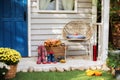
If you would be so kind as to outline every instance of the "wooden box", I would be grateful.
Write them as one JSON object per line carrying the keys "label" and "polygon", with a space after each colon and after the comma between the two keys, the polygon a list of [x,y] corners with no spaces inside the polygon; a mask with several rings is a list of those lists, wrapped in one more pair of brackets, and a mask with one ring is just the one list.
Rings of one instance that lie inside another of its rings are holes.
{"label": "wooden box", "polygon": [[58,57],[63,57],[65,60],[65,55],[66,57],[65,52],[65,46],[59,45],[61,46],[57,46],[53,47],[54,46],[50,47],[46,47],[47,52],[53,51],[54,53],[55,59],[60,58]]}

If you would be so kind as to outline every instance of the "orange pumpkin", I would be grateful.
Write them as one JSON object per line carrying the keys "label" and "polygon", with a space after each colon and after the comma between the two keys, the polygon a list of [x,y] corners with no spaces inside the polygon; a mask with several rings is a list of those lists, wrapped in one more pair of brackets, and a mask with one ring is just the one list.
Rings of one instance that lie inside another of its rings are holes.
{"label": "orange pumpkin", "polygon": [[99,71],[95,71],[95,76],[101,76],[102,74],[103,73]]}

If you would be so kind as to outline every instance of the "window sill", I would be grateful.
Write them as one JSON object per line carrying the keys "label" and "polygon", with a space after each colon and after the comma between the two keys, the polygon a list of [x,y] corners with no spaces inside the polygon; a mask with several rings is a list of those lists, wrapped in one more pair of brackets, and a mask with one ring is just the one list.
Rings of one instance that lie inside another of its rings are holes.
{"label": "window sill", "polygon": [[77,13],[77,10],[72,11],[68,10],[69,11],[65,10],[67,11],[57,10],[59,11],[55,10],[56,11],[52,10],[47,11],[49,10],[45,11],[47,10],[38,10],[35,12],[42,13],[71,13],[69,14],[73,13]]}

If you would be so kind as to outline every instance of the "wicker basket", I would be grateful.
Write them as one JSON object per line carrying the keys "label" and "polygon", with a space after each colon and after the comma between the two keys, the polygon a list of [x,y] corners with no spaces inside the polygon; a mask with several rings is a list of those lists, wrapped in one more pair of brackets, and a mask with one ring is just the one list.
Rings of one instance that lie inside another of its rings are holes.
{"label": "wicker basket", "polygon": [[17,65],[10,65],[10,70],[6,73],[5,78],[6,79],[10,79],[15,77],[16,75]]}
{"label": "wicker basket", "polygon": [[56,59],[60,56],[61,56],[65,58],[65,46],[60,45],[62,46],[50,47],[46,47],[47,52],[52,51],[54,52],[54,55]]}

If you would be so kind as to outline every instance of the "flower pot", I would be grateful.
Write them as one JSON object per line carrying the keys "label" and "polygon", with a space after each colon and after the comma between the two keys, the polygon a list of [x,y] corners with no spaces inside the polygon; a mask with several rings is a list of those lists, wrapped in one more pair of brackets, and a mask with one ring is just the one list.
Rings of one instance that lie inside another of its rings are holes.
{"label": "flower pot", "polygon": [[10,79],[15,77],[16,76],[17,66],[18,65],[10,65],[10,71],[9,69],[5,76],[5,79]]}
{"label": "flower pot", "polygon": [[116,80],[120,80],[120,70],[115,70],[115,74]]}

